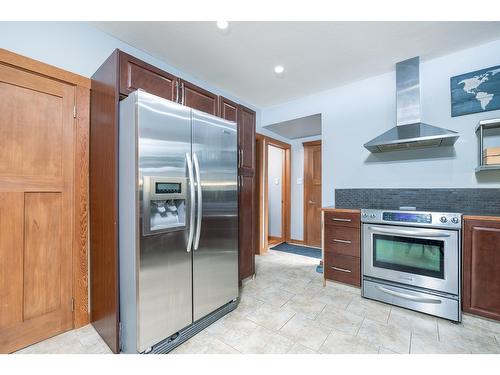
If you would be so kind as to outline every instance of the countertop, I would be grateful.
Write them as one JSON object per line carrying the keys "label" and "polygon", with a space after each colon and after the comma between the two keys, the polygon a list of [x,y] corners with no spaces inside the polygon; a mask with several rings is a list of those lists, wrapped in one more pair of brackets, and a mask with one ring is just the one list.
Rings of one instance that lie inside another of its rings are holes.
{"label": "countertop", "polygon": [[[496,221],[500,221],[500,215],[496,214],[480,213],[469,212],[463,214],[463,219],[468,220],[475,220]],[[340,212],[359,213],[361,209],[345,208],[332,206],[326,206],[321,208],[322,211],[333,211]]]}
{"label": "countertop", "polygon": [[331,211],[342,212],[355,213],[359,213],[360,211],[360,209],[341,208],[337,208],[334,206],[326,206],[321,208],[322,211]]}

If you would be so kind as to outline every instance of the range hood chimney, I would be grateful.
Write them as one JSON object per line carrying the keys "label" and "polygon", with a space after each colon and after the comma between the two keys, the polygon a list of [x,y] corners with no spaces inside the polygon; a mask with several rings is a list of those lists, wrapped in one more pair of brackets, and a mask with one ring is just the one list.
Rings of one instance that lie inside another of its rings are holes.
{"label": "range hood chimney", "polygon": [[420,101],[420,82],[419,69],[420,57],[415,57],[396,64],[396,91],[397,113],[397,125],[379,136],[364,144],[364,147],[373,153],[443,146],[452,146],[459,137],[459,133],[427,124],[421,122]]}

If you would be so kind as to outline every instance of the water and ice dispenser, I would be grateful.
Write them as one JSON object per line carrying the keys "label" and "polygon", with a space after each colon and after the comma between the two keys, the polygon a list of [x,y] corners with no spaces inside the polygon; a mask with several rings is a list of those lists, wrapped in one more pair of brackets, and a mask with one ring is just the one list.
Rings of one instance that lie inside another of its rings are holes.
{"label": "water and ice dispenser", "polygon": [[143,229],[144,235],[150,235],[159,233],[185,229],[186,225],[186,199],[187,179],[184,177],[166,177],[144,176],[143,179]]}

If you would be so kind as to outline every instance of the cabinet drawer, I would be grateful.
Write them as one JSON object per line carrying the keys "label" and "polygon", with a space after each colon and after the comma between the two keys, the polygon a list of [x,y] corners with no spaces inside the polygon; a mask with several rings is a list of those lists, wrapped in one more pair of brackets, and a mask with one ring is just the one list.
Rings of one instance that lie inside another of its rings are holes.
{"label": "cabinet drawer", "polygon": [[324,223],[326,226],[331,225],[339,226],[360,228],[360,212],[329,211],[325,211],[324,216]]}
{"label": "cabinet drawer", "polygon": [[338,254],[356,257],[360,257],[360,228],[330,225],[324,227],[324,246],[325,252],[333,252]]}
{"label": "cabinet drawer", "polygon": [[360,259],[361,258],[335,254],[331,252],[325,252],[324,257],[325,255],[324,274],[325,278],[357,286],[360,286]]}
{"label": "cabinet drawer", "polygon": [[151,94],[173,101],[177,101],[177,89],[176,87],[177,81],[176,77],[136,58],[122,52],[120,55],[120,94],[127,95],[138,89],[142,89]]}

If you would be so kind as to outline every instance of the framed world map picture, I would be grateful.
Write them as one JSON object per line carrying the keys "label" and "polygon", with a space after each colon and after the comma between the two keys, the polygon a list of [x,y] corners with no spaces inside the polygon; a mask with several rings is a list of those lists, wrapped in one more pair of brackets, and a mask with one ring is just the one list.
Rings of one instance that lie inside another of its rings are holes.
{"label": "framed world map picture", "polygon": [[451,113],[452,117],[492,110],[500,109],[500,65],[472,72],[450,78],[451,94]]}

